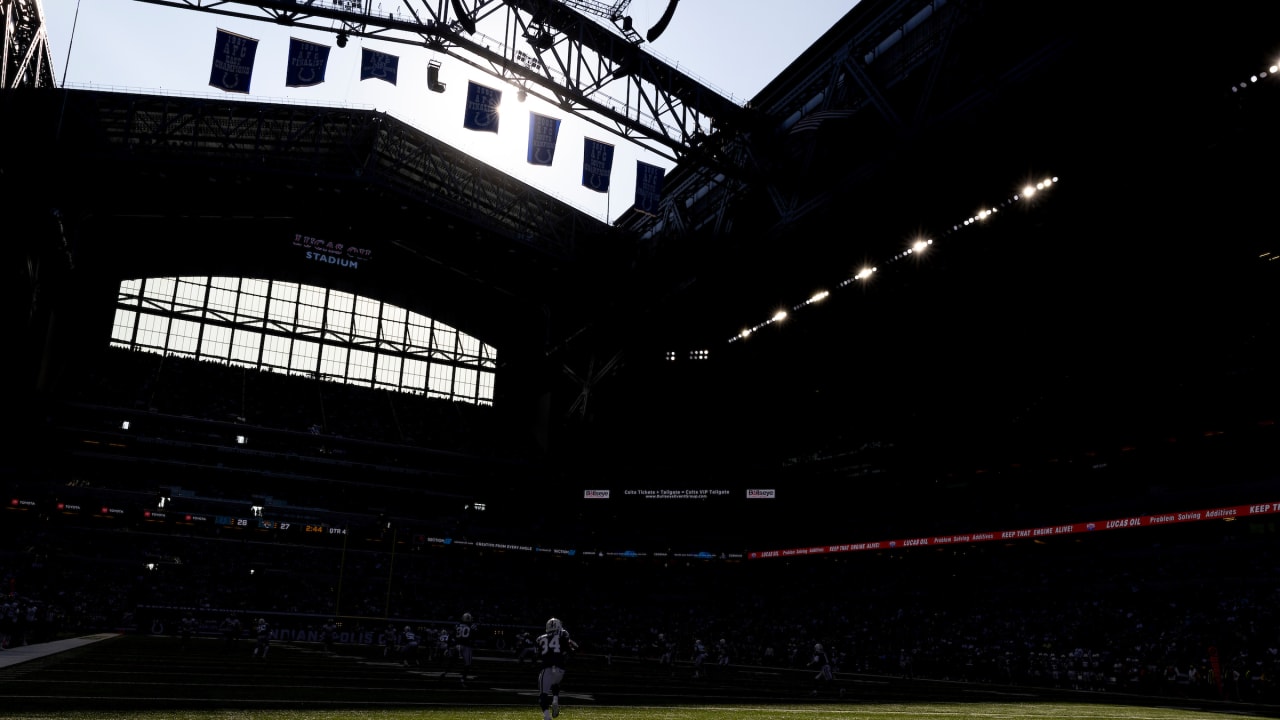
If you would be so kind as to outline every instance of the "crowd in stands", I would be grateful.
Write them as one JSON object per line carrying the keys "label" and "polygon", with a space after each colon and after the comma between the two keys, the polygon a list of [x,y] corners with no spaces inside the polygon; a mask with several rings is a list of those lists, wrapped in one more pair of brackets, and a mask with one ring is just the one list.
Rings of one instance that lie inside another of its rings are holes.
{"label": "crowd in stands", "polygon": [[[398,457],[416,447],[474,453],[482,442],[508,443],[499,433],[474,432],[487,408],[441,407],[440,401],[268,376],[197,361],[110,353],[111,365],[65,393],[92,421],[89,407],[133,408],[158,417],[221,423],[256,429],[267,449],[229,451],[193,437],[171,437],[129,461],[130,473],[94,472],[101,455],[86,454],[77,462],[12,468],[13,487],[34,493],[91,487],[153,501],[179,483],[206,500],[272,491],[300,506],[337,512],[351,505],[388,507],[395,511],[336,538],[199,529],[181,523],[126,523],[10,507],[0,525],[1,647],[102,630],[152,632],[190,611],[209,627],[229,616],[273,616],[273,627],[317,628],[334,616],[375,644],[389,621],[446,627],[467,611],[484,627],[479,652],[515,652],[511,639],[553,615],[564,619],[588,656],[658,662],[669,650],[676,661],[693,663],[695,643],[727,665],[803,667],[815,642],[824,644],[838,672],[1274,702],[1280,658],[1280,531],[1273,516],[1040,539],[877,550],[818,557],[747,559],[739,555],[610,557],[540,553],[496,546],[454,545],[428,540],[430,536],[575,547],[603,538],[658,542],[664,534],[742,542],[712,521],[686,512],[676,528],[666,519],[585,521],[556,503],[484,521],[433,504],[431,493],[405,494],[430,483]],[[759,523],[759,539],[800,532],[847,542],[849,529],[816,526],[802,517],[786,524]],[[1023,526],[1016,507],[989,505],[973,521]],[[362,433],[370,435],[338,463],[320,450]],[[848,515],[870,539],[887,526]],[[474,465],[448,466],[464,482]],[[288,434],[274,448],[268,430]],[[951,528],[955,532],[998,529],[989,527]]]}
{"label": "crowd in stands", "polygon": [[497,456],[509,455],[515,448],[531,452],[527,438],[516,437],[505,428],[493,406],[451,400],[441,396],[419,395],[250,368],[213,361],[107,347],[93,362],[93,371],[68,377],[57,392],[61,399],[79,403],[144,411],[164,416],[191,417],[237,424],[247,429],[264,428],[310,434],[340,440],[355,440]]}
{"label": "crowd in stands", "polygon": [[[193,610],[208,625],[230,614],[279,617],[273,625],[318,628],[326,617],[345,617],[348,627],[380,628],[388,622],[444,627],[470,611],[491,634],[481,636],[481,652],[515,652],[505,641],[552,613],[574,623],[575,636],[589,655],[657,662],[670,641],[676,661],[690,663],[698,639],[731,665],[803,667],[814,642],[825,644],[840,672],[1264,702],[1276,699],[1275,673],[1280,667],[1280,565],[1274,521],[1095,535],[1070,541],[887,551],[854,555],[765,560],[585,558],[402,543],[371,549],[62,525],[52,520],[4,522],[3,580],[8,589],[3,641],[8,645],[101,630],[154,631],[156,619],[176,625],[179,613]],[[552,593],[530,593],[533,585],[556,588]]]}

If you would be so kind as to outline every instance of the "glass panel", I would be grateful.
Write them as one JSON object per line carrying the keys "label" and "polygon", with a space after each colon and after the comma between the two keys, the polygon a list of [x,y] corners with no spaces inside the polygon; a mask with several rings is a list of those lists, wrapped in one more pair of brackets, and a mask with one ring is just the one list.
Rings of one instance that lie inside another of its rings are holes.
{"label": "glass panel", "polygon": [[464,333],[458,333],[459,344],[465,358],[469,360],[479,357],[480,344],[477,339]]}
{"label": "glass panel", "polygon": [[348,380],[358,380],[365,381],[359,384],[368,384],[372,377],[373,369],[373,360],[374,356],[372,352],[354,349],[350,351],[348,369]]}
{"label": "glass panel", "polygon": [[184,319],[175,319],[172,323],[168,343],[168,349],[187,355],[193,354],[198,350],[200,323]]}
{"label": "glass panel", "polygon": [[259,348],[262,338],[261,333],[245,329],[236,329],[233,335],[231,359],[256,365],[259,361]]}
{"label": "glass panel", "polygon": [[245,321],[260,320],[264,317],[266,305],[266,298],[261,295],[251,295],[242,293],[239,298],[236,316],[237,321]]}
{"label": "glass panel", "polygon": [[209,310],[217,312],[230,313],[234,311],[237,299],[237,295],[234,290],[230,290],[222,288],[210,288],[207,306]]}
{"label": "glass panel", "polygon": [[349,337],[352,326],[352,309],[354,305],[354,297],[348,293],[338,292],[330,292],[329,301],[329,309],[326,313],[326,331],[337,333],[345,342]]}
{"label": "glass panel", "polygon": [[431,363],[429,373],[429,389],[435,393],[451,395],[453,391],[453,366],[437,363]]}
{"label": "glass panel", "polygon": [[454,391],[459,398],[474,399],[476,391],[476,383],[477,371],[470,368],[458,367],[455,372]]}
{"label": "glass panel", "polygon": [[305,329],[321,329],[323,326],[323,308],[307,305],[298,305],[298,311],[297,326],[300,330]]}
{"label": "glass panel", "polygon": [[142,280],[136,279],[122,281],[119,289],[117,303],[136,305],[138,301],[138,296],[142,288]]}
{"label": "glass panel", "polygon": [[268,319],[291,327],[294,323],[296,313],[298,289],[297,284],[276,282],[271,285],[271,299],[269,304]]}
{"label": "glass panel", "polygon": [[204,277],[186,277],[178,279],[177,298],[183,304],[200,307],[204,305],[207,289],[208,278]]}
{"label": "glass panel", "polygon": [[297,321],[300,328],[306,328],[319,329],[323,328],[324,316],[323,308],[325,299],[324,289],[313,286],[305,285],[300,287],[299,298],[298,317]]}
{"label": "glass panel", "polygon": [[315,342],[297,339],[293,342],[293,353],[289,369],[312,374],[317,370],[320,345]]}
{"label": "glass panel", "polygon": [[478,375],[478,397],[491,402],[494,398],[495,374],[491,372],[480,372]]}
{"label": "glass panel", "polygon": [[157,301],[166,306],[171,302],[174,295],[176,284],[176,278],[149,278],[145,280],[144,298],[148,300]]}
{"label": "glass panel", "polygon": [[230,328],[211,324],[204,327],[204,334],[200,351],[202,356],[215,359],[225,360],[229,357],[230,349],[230,342],[232,333]]}
{"label": "glass panel", "polygon": [[403,378],[402,382],[405,389],[409,389],[417,391],[421,391],[425,389],[427,366],[425,361],[410,358],[405,360],[403,371]]}
{"label": "glass panel", "polygon": [[265,335],[263,343],[262,365],[277,368],[287,368],[292,344],[292,338],[273,335]]}
{"label": "glass panel", "polygon": [[353,332],[356,339],[362,339],[366,341],[372,341],[377,339],[377,318],[359,314],[355,314]]}
{"label": "glass panel", "polygon": [[378,354],[377,361],[376,379],[378,384],[398,389],[400,384],[400,376],[401,360],[398,356],[385,354]]}
{"label": "glass panel", "polygon": [[360,296],[355,298],[355,311],[357,315],[374,318],[378,317],[380,313],[380,303],[370,298]]}
{"label": "glass panel", "polygon": [[383,312],[381,337],[400,346],[405,342],[406,322],[406,313],[404,309],[390,305],[383,305]]}
{"label": "glass panel", "polygon": [[253,278],[241,278],[239,282],[239,288],[242,294],[249,294],[261,296],[266,296],[268,292],[270,283],[266,280]]}
{"label": "glass panel", "polygon": [[112,339],[117,341],[130,342],[133,340],[133,334],[135,325],[138,317],[138,313],[134,311],[119,308],[116,310],[112,332]]}
{"label": "glass panel", "polygon": [[136,339],[136,343],[154,348],[164,348],[168,331],[169,321],[166,317],[142,313],[139,317],[138,329]]}
{"label": "glass panel", "polygon": [[457,332],[452,328],[444,324],[437,322],[434,327],[432,349],[452,354],[456,351]]}
{"label": "glass panel", "polygon": [[407,321],[408,339],[416,354],[425,354],[429,351],[431,319],[416,313],[409,312]]}
{"label": "glass panel", "polygon": [[300,304],[309,306],[324,307],[326,296],[326,292],[324,288],[311,285],[301,285],[299,288],[298,300]]}
{"label": "glass panel", "polygon": [[346,370],[348,351],[345,347],[326,344],[322,346],[320,371],[324,376],[342,378],[346,376]]}

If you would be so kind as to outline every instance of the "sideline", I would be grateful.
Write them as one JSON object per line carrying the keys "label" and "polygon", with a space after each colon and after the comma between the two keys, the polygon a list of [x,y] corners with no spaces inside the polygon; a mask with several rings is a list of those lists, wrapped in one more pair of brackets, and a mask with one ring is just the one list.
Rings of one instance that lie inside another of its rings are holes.
{"label": "sideline", "polygon": [[120,637],[124,633],[101,633],[78,637],[7,648],[0,651],[0,668],[5,668],[28,661],[41,658],[104,640]]}

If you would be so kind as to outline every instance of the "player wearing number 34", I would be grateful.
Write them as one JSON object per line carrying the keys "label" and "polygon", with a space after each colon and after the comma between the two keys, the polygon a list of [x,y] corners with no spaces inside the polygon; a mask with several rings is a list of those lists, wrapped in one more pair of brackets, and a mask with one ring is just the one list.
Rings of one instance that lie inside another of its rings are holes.
{"label": "player wearing number 34", "polygon": [[536,639],[536,646],[540,665],[539,678],[539,702],[544,720],[551,720],[559,716],[561,683],[564,678],[567,656],[578,648],[559,619],[553,617],[546,622],[546,632]]}

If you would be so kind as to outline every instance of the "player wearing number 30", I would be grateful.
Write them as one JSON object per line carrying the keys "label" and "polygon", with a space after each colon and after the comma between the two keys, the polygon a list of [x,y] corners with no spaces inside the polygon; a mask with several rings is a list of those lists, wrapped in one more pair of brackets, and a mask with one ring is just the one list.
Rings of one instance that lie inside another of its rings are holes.
{"label": "player wearing number 30", "polygon": [[560,710],[559,702],[561,683],[564,678],[567,656],[579,646],[573,641],[559,619],[553,617],[546,622],[546,632],[536,639],[536,645],[541,668],[539,674],[539,703],[545,720],[558,717]]}

